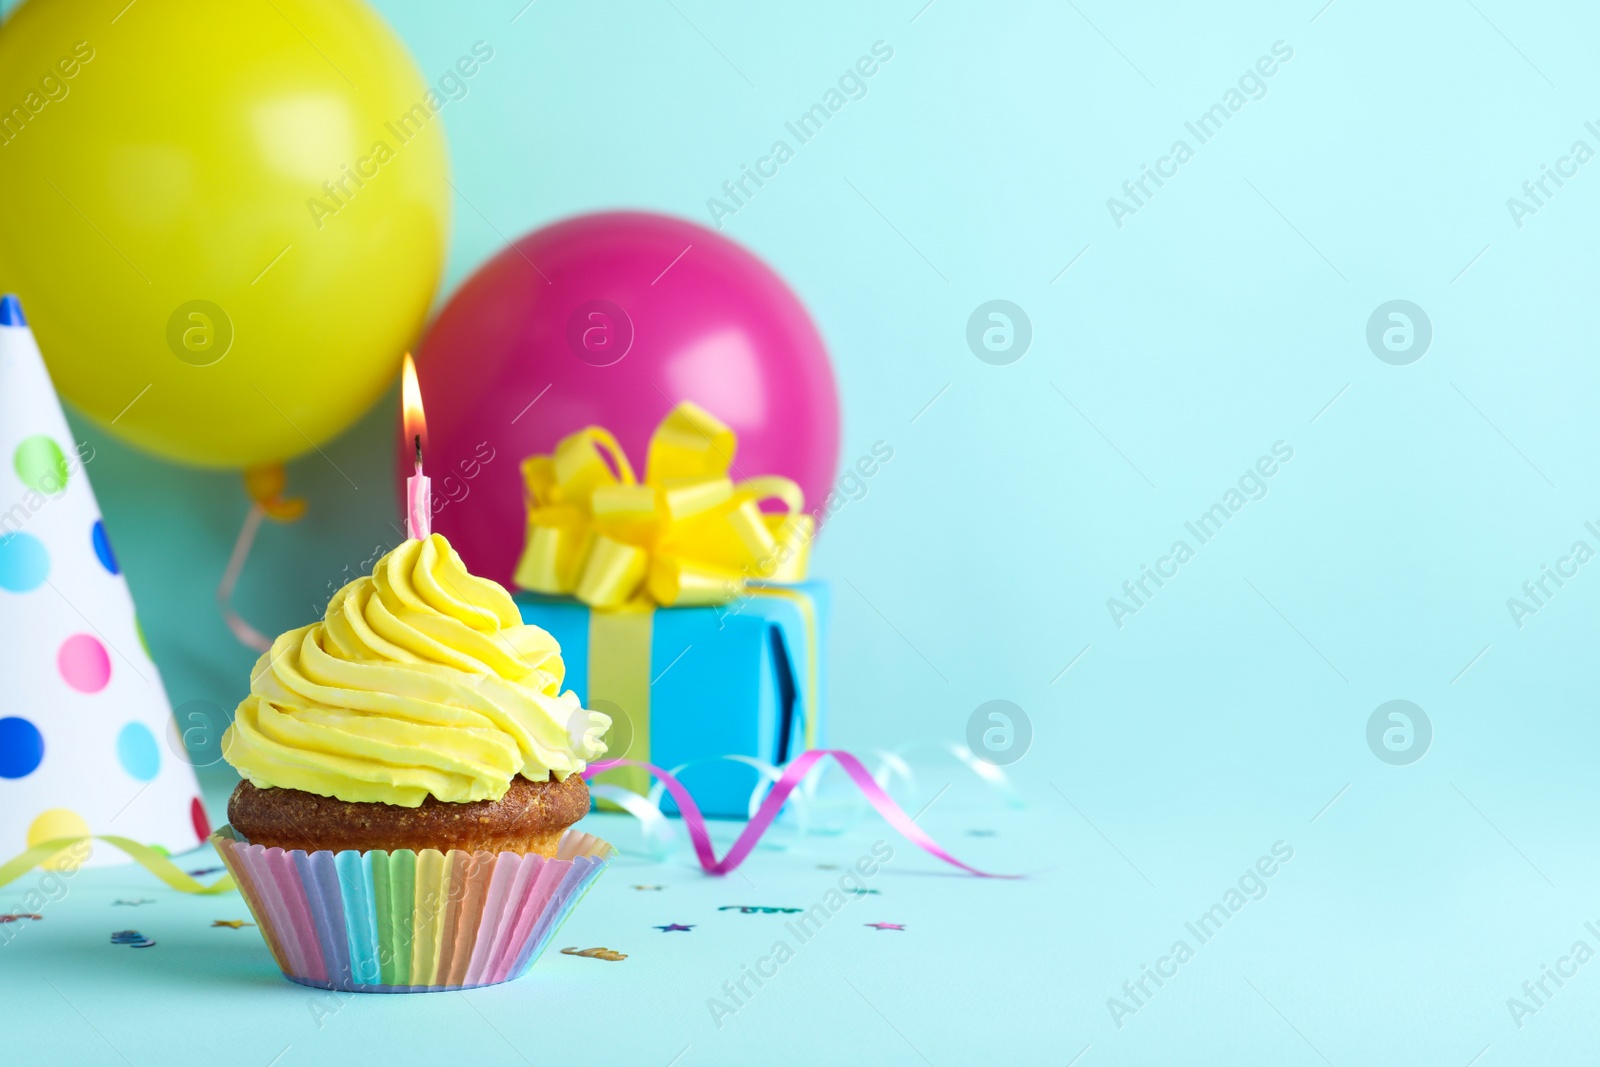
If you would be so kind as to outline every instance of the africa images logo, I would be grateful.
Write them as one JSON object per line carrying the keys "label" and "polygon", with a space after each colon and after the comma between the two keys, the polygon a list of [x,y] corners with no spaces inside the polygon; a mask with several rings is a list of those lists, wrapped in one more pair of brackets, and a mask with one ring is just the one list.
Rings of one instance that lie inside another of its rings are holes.
{"label": "africa images logo", "polygon": [[1167,983],[1177,978],[1183,966],[1194,958],[1198,949],[1216,938],[1230,921],[1252,902],[1263,900],[1270,892],[1270,881],[1294,858],[1295,850],[1287,841],[1280,839],[1271,845],[1270,854],[1262,854],[1240,874],[1235,883],[1227,887],[1220,897],[1194,919],[1183,924],[1186,934],[1173,942],[1167,953],[1156,958],[1153,965],[1142,963],[1137,977],[1125,980],[1118,995],[1108,996],[1106,1005],[1112,1021],[1119,1030],[1125,1026],[1125,1020],[1142,1010]]}
{"label": "africa images logo", "polygon": [[394,146],[382,138],[375,141],[366,155],[359,158],[353,164],[341,164],[340,173],[322,184],[323,199],[312,195],[305,204],[318,231],[324,228],[326,218],[336,215],[354,199],[367,183],[378,176],[382,167],[397,157],[397,148],[403,147],[422,133],[425,126],[450,102],[464,100],[470,92],[468,81],[495,57],[494,48],[480,39],[471,46],[471,56],[461,55],[453,66],[437,79],[437,90],[430,85],[422,99],[384,126],[397,142]]}
{"label": "africa images logo", "polygon": [[741,163],[738,177],[723,182],[722,197],[708,197],[706,204],[714,228],[721,229],[725,219],[737,214],[768,181],[776,177],[783,166],[795,157],[797,149],[815,138],[831,118],[842,111],[850,100],[862,100],[869,94],[868,82],[895,54],[892,46],[880,38],[871,45],[870,55],[863,55],[843,71],[834,85],[824,91],[820,100],[802,111],[795,120],[784,123],[784,129],[796,142],[792,146],[788,139],[780,137],[771,144],[768,153],[757,158],[753,166]]}
{"label": "africa images logo", "polygon": [[1294,57],[1294,48],[1281,39],[1272,44],[1269,55],[1263,55],[1237,79],[1236,85],[1225,90],[1220,99],[1183,126],[1196,143],[1193,147],[1185,138],[1174,140],[1168,153],[1157,158],[1154,165],[1141,164],[1138,177],[1123,181],[1121,197],[1108,197],[1106,204],[1111,220],[1119,230],[1125,226],[1124,218],[1138,213],[1167,182],[1177,177],[1180,167],[1196,157],[1196,146],[1203,146],[1218,134],[1232,117],[1243,110],[1248,102],[1262,100],[1268,93],[1267,81]]}
{"label": "africa images logo", "polygon": [[27,93],[19,103],[0,111],[0,147],[7,146],[21,134],[30,122],[36,121],[50,103],[64,101],[71,91],[69,80],[77,76],[83,66],[95,59],[95,49],[86,41],[79,41],[73,46],[71,54],[62,56],[38,80],[38,88]]}
{"label": "africa images logo", "polygon": [[1156,559],[1153,566],[1141,563],[1139,575],[1123,582],[1121,596],[1108,596],[1106,604],[1111,620],[1119,631],[1126,625],[1125,619],[1138,614],[1169,581],[1177,577],[1182,567],[1196,556],[1198,548],[1209,542],[1250,502],[1264,499],[1270,492],[1269,482],[1294,456],[1294,449],[1287,441],[1280,439],[1271,446],[1270,455],[1262,454],[1220,498],[1192,521],[1184,522],[1184,528],[1194,539],[1194,546],[1185,537],[1174,540],[1167,554]]}

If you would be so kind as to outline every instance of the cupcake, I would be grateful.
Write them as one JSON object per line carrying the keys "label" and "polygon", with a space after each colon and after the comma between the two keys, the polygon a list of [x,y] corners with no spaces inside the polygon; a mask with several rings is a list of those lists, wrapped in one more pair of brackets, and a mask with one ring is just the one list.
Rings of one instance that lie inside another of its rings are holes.
{"label": "cupcake", "polygon": [[281,635],[253,669],[251,688],[223,739],[224,756],[244,777],[229,801],[229,825],[215,839],[285,975],[295,981],[339,990],[388,991],[464,988],[507,980],[525,971],[611,853],[610,845],[569,829],[589,810],[589,794],[580,772],[602,753],[610,720],[561,690],[564,668],[557,643],[543,629],[525,624],[503,587],[470,574],[442,535],[404,542],[333,596],[321,621]]}

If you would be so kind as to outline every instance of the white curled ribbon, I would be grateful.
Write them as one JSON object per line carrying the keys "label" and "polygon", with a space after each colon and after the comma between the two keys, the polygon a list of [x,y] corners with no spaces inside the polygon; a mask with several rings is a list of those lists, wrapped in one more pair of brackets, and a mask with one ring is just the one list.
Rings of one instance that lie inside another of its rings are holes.
{"label": "white curled ribbon", "polygon": [[[813,833],[836,835],[844,832],[865,817],[871,808],[859,794],[852,792],[847,803],[828,802],[820,795],[829,770],[809,775],[789,796],[778,821],[793,825],[793,836],[777,841],[763,838],[757,847],[781,851],[790,848],[798,839]],[[898,782],[905,792],[915,795],[917,777],[905,754],[930,749],[950,756],[997,792],[1014,809],[1025,805],[1003,768],[977,758],[967,746],[951,742],[910,742],[891,751],[877,750],[878,766],[871,777],[888,794]],[[591,794],[610,801],[638,820],[651,857],[659,861],[668,858],[679,845],[679,834],[670,817],[660,809],[667,787],[659,780],[645,796],[618,786],[590,783]],[[690,761],[670,769],[675,778],[689,768],[728,760],[748,766],[759,776],[746,805],[746,820],[752,820],[770,791],[782,777],[786,767],[744,755],[729,755],[707,760]],[[843,807],[847,813],[841,822],[819,819],[824,809]]]}
{"label": "white curled ribbon", "polygon": [[907,790],[915,791],[916,775],[905,755],[910,752],[931,749],[950,755],[1002,796],[1009,807],[1020,808],[1026,806],[1009,777],[1001,767],[977,757],[967,746],[951,742],[911,742],[892,751],[879,753],[882,761],[873,777],[886,792],[892,792],[890,785],[896,779],[904,780]]}
{"label": "white curled ribbon", "polygon": [[667,816],[660,810],[658,801],[616,785],[589,783],[590,796],[612,802],[637,819],[650,856],[659,861],[667,859],[677,847],[677,836]]}

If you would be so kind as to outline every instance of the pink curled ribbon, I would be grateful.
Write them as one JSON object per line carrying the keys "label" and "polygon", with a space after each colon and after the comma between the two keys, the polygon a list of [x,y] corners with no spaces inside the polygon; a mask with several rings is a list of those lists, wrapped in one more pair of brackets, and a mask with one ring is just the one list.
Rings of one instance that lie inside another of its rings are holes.
{"label": "pink curled ribbon", "polygon": [[1018,878],[1022,876],[984,872],[957,859],[935,842],[894,802],[857,758],[843,750],[811,749],[791,761],[725,856],[717,860],[704,818],[689,791],[672,773],[647,762],[622,759],[605,760],[589,764],[583,773],[585,779],[616,767],[630,766],[642,768],[661,781],[676,802],[700,863],[707,873],[719,875],[730,873],[742,863],[777,817],[788,796],[823,758],[831,755],[884,819],[900,833],[935,858],[982,878]]}

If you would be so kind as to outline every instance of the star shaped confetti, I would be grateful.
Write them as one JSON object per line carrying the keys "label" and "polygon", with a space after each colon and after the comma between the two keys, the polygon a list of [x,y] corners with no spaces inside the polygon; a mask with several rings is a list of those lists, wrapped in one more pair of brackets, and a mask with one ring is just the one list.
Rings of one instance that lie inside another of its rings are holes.
{"label": "star shaped confetti", "polygon": [[112,933],[110,939],[113,945],[125,945],[135,948],[145,948],[153,946],[157,942],[134,930],[126,930]]}
{"label": "star shaped confetti", "polygon": [[654,928],[665,932],[682,931],[687,932],[692,930],[696,924],[690,924],[686,925],[682,924],[672,923],[665,925],[659,925]]}
{"label": "star shaped confetti", "polygon": [[226,927],[234,929],[239,929],[247,925],[256,925],[252,923],[244,920],[215,920],[212,925],[213,928],[222,927]]}
{"label": "star shaped confetti", "polygon": [[884,923],[880,922],[876,923],[863,924],[866,926],[881,930],[892,930],[901,931],[905,930],[905,924]]}
{"label": "star shaped confetti", "polygon": [[562,954],[572,955],[614,961],[626,960],[627,955],[604,947],[591,948],[579,950],[576,946],[560,949]]}

